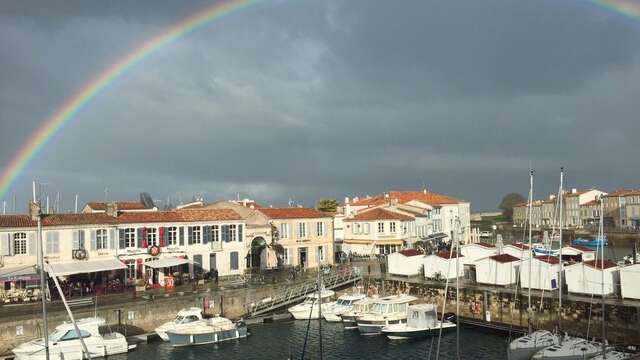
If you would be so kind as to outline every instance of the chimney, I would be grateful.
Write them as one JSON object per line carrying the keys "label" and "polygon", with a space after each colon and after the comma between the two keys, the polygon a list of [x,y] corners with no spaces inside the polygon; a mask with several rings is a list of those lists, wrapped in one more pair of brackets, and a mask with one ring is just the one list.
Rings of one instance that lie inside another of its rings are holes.
{"label": "chimney", "polygon": [[107,215],[112,217],[117,218],[118,214],[118,207],[116,202],[106,203],[106,211],[105,211]]}
{"label": "chimney", "polygon": [[577,193],[577,189],[576,188],[572,188],[571,192],[572,194],[576,194]]}
{"label": "chimney", "polygon": [[348,204],[349,204],[349,199],[350,201],[349,197],[345,197],[345,205]]}
{"label": "chimney", "polygon": [[386,194],[385,192],[384,197],[388,199],[389,198],[389,194],[387,192]]}
{"label": "chimney", "polygon": [[427,194],[427,190],[425,187],[423,190],[423,194],[427,195],[425,194]]}

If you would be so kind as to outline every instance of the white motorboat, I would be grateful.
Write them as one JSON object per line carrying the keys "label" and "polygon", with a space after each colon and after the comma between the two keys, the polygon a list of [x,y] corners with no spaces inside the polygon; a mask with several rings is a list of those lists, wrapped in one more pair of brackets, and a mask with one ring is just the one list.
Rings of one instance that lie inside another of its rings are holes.
{"label": "white motorboat", "polygon": [[541,350],[534,354],[531,359],[562,360],[579,360],[590,359],[601,353],[602,349],[600,344],[588,341],[587,339],[577,338],[566,338],[560,343]]}
{"label": "white motorboat", "polygon": [[303,302],[294,306],[289,308],[288,310],[294,318],[300,320],[317,319],[319,318],[320,302],[322,306],[321,311],[324,312],[329,312],[335,304],[332,300],[335,293],[331,290],[324,290],[320,292],[320,301],[318,301],[318,293],[313,293],[308,295]]}
{"label": "white motorboat", "polygon": [[[53,333],[48,336],[50,359],[81,360],[87,357],[84,354],[80,338],[83,339],[92,358],[96,358],[125,353],[135,348],[135,345],[128,345],[125,337],[119,333],[113,333],[101,335],[99,330],[100,326],[105,325],[105,320],[101,318],[87,318],[76,321],[80,334],[77,333],[72,323],[64,323],[58,326]],[[20,345],[12,350],[15,355],[15,360],[42,360],[46,359],[44,344],[44,339],[40,338]]]}
{"label": "white motorboat", "polygon": [[507,356],[509,360],[529,360],[535,353],[548,347],[559,343],[559,337],[555,334],[549,331],[543,330],[538,330],[514,340],[509,344],[507,351]]}
{"label": "white motorboat", "polygon": [[173,321],[167,322],[155,329],[155,331],[163,341],[169,341],[169,336],[167,335],[167,331],[176,330],[181,329],[187,327],[194,322],[202,320],[203,318],[201,309],[193,307],[191,308],[183,309],[179,311],[176,317]]}
{"label": "white motorboat", "polygon": [[363,294],[348,294],[340,296],[329,311],[323,311],[322,314],[325,320],[331,322],[339,322],[342,320],[341,315],[349,311],[353,308],[354,303],[367,297]]}
{"label": "white motorboat", "polygon": [[344,313],[340,316],[344,327],[344,329],[357,329],[357,318],[361,316],[370,311],[370,307],[373,302],[373,298],[366,297],[353,303],[352,309]]}
{"label": "white motorboat", "polygon": [[174,347],[179,347],[210,344],[247,337],[247,327],[245,323],[241,321],[235,323],[226,318],[217,316],[213,318],[193,322],[187,325],[167,331],[170,343]]}
{"label": "white motorboat", "polygon": [[431,332],[439,331],[441,327],[444,330],[454,329],[457,324],[447,321],[442,322],[438,320],[436,306],[431,304],[417,304],[408,306],[406,323],[401,323],[386,325],[380,331],[389,338],[393,340],[411,339],[426,338]]}
{"label": "white motorboat", "polygon": [[376,335],[380,334],[383,327],[393,324],[406,323],[407,319],[407,307],[410,302],[417,300],[417,298],[409,295],[396,295],[379,298],[374,301],[369,312],[361,316],[356,319],[359,332],[363,335]]}

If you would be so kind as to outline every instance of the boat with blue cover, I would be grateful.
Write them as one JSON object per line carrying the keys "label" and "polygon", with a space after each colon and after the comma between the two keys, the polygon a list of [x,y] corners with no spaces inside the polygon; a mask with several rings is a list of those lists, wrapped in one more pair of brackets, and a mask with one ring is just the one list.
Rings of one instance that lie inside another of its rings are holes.
{"label": "boat with blue cover", "polygon": [[608,241],[606,237],[601,237],[603,238],[590,239],[576,238],[572,243],[573,245],[577,245],[591,247],[608,246]]}

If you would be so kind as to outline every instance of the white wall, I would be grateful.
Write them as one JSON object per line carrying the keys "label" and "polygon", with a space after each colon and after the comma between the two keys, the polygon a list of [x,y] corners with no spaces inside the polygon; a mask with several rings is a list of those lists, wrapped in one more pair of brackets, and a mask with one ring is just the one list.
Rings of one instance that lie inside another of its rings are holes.
{"label": "white wall", "polygon": [[[565,279],[569,293],[592,294],[597,296],[602,294],[602,279],[601,270],[588,266],[582,263],[577,263],[577,264],[564,267]],[[618,266],[604,270],[604,295],[614,294],[619,278],[619,273]]]}
{"label": "white wall", "polygon": [[[531,266],[531,289],[548,290],[553,290],[558,288],[559,284],[559,278],[560,264],[550,264],[546,262],[538,260],[534,258],[535,259],[527,259],[522,261],[522,264],[519,269],[520,283],[522,288],[529,288],[529,266]],[[555,281],[556,287],[552,288],[551,284],[554,279]]]}
{"label": "white wall", "polygon": [[496,254],[496,248],[487,248],[481,245],[475,244],[465,244],[460,247],[461,251],[460,251],[463,256],[461,259],[464,264],[471,265],[475,264],[477,260],[491,256]]}
{"label": "white wall", "polygon": [[621,294],[623,298],[640,299],[640,264],[634,264],[636,265],[631,265],[620,268],[620,272]]}
{"label": "white wall", "polygon": [[[451,279],[456,278],[456,258],[446,259],[441,257],[437,255],[430,255],[425,257],[424,258],[424,274],[426,278],[435,278],[436,274],[440,274],[441,277],[445,277]],[[458,268],[458,277],[462,277],[464,274],[464,266],[462,262],[463,257],[461,257]]]}
{"label": "white wall", "polygon": [[412,256],[405,256],[398,252],[390,254],[387,258],[388,260],[388,273],[396,275],[409,276],[418,275],[423,264],[423,260],[424,256],[420,255]]}
{"label": "white wall", "polygon": [[511,245],[506,245],[508,246],[504,246],[502,252],[511,255],[520,259],[527,259],[531,257],[531,250],[527,249],[524,250],[518,247]]}
{"label": "white wall", "polygon": [[520,262],[518,261],[503,263],[498,262],[489,258],[486,258],[476,261],[476,281],[479,283],[497,285],[506,285],[515,284],[517,281],[517,272]]}

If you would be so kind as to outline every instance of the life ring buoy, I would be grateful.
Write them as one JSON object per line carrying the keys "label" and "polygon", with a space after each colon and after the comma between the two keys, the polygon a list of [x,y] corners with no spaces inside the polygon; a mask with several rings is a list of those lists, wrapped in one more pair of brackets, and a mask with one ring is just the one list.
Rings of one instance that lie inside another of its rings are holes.
{"label": "life ring buoy", "polygon": [[160,247],[154,245],[150,247],[148,251],[150,255],[155,256],[159,255],[161,251]]}

